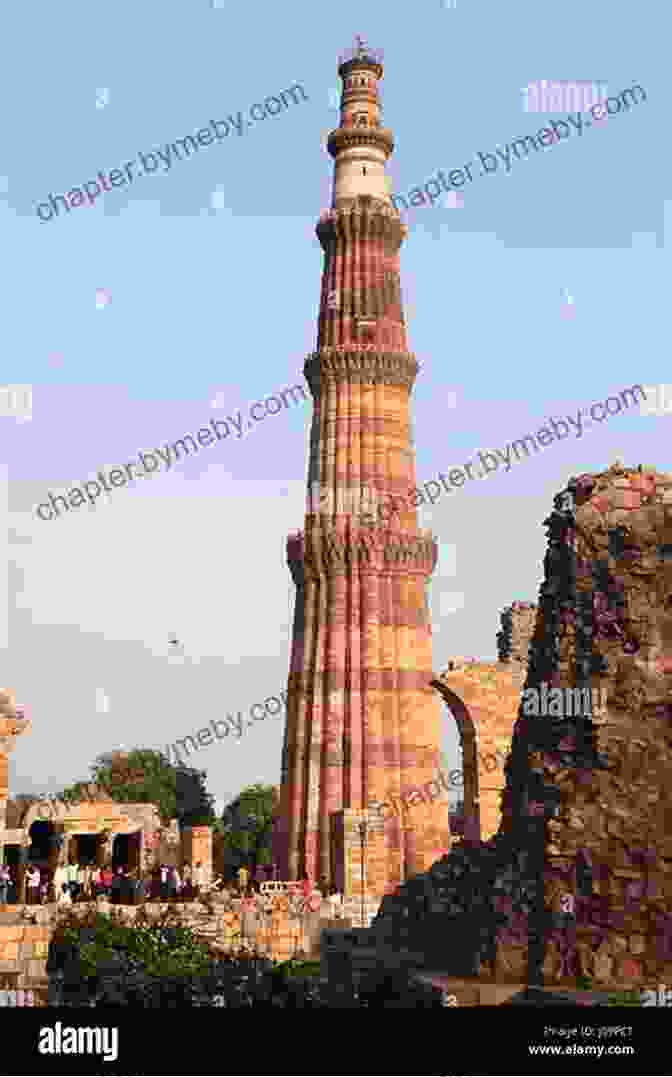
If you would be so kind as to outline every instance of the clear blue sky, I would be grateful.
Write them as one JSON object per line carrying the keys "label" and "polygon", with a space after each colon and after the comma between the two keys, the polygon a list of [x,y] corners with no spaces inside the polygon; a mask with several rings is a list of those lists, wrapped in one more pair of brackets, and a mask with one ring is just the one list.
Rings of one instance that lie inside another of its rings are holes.
{"label": "clear blue sky", "polygon": [[[35,505],[90,477],[301,381],[305,356],[315,345],[322,254],[313,227],[329,200],[333,162],[321,146],[322,134],[336,125],[337,54],[359,33],[385,53],[384,120],[396,137],[390,168],[395,194],[544,127],[546,117],[524,113],[521,88],[535,79],[602,80],[614,95],[638,82],[649,100],[595,128],[466,186],[464,209],[412,210],[400,265],[412,347],[423,367],[412,399],[420,479],[537,430],[547,417],[575,413],[629,385],[671,382],[667,298],[670,277],[669,18],[657,2],[630,5],[457,0],[454,9],[432,0],[410,7],[381,4],[210,6],[209,0],[75,7],[42,1],[4,10],[2,86],[4,136],[0,156],[4,382],[33,384],[33,421],[1,418],[1,460],[8,477],[8,612],[1,653],[3,686],[13,690],[34,721],[11,758],[11,791],[48,790],[85,776],[95,756],[118,745],[160,747],[286,687],[293,588],[284,553],[287,531],[302,527],[311,403],[299,404],[153,478],[47,523],[36,518]],[[493,657],[500,610],[513,599],[536,599],[546,543],[542,521],[571,474],[607,467],[617,457],[670,469],[672,417],[644,417],[633,409],[436,504],[421,515],[442,546],[431,589],[437,671],[455,654]],[[298,83],[310,99],[184,160],[45,224],[35,205],[137,157]],[[223,802],[253,781],[278,782],[283,719],[279,716],[189,757],[208,773],[208,788]],[[446,713],[444,748],[456,760],[457,733]],[[182,640],[184,656],[170,659],[172,631]],[[565,319],[566,291],[574,299],[574,318]],[[213,412],[216,393],[228,406]],[[111,298],[98,308],[98,288]]]}

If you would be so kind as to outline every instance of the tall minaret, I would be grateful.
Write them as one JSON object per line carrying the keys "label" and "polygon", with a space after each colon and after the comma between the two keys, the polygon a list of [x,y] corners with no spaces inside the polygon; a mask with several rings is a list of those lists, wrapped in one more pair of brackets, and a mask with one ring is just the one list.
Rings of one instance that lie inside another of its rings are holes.
{"label": "tall minaret", "polygon": [[[431,629],[426,589],[438,555],[432,534],[417,529],[415,463],[410,420],[410,394],[419,367],[408,350],[400,287],[399,249],[407,231],[391,201],[385,165],[394,148],[392,132],[381,126],[378,82],[384,74],[380,56],[358,40],[357,47],[341,57],[338,71],[343,83],[340,126],[329,135],[328,149],[335,162],[332,207],[321,214],[316,232],[325,253],[316,351],[306,359],[304,372],[314,399],[304,531],[290,535],[287,544],[288,563],[297,589],[283,759],[280,810],[274,843],[281,878],[327,877],[352,897],[392,892],[403,879],[427,869],[449,843],[447,806],[441,794],[430,804],[418,797],[403,810],[398,800],[433,780],[438,766],[442,704],[432,688]],[[364,489],[388,501],[396,496],[398,509],[385,519],[353,511],[353,493]],[[363,882],[359,854],[365,861]]]}

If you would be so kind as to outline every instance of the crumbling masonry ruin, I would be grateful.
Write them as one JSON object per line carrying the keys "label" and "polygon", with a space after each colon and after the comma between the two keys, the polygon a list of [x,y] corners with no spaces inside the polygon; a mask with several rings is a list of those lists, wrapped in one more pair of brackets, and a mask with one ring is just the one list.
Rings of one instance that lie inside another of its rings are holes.
{"label": "crumbling masonry ruin", "polygon": [[[373,925],[382,949],[415,955],[412,963],[464,977],[491,975],[504,982],[567,983],[583,973],[599,983],[630,986],[672,981],[672,474],[615,465],[605,473],[581,475],[554,499],[554,509],[546,521],[548,544],[538,606],[535,617],[524,688],[587,686],[605,690],[606,705],[600,713],[561,718],[517,716],[503,779],[501,818],[492,837],[476,818],[462,842],[424,874],[417,875],[385,898]],[[436,678],[463,704],[458,720],[483,754],[483,739],[494,735],[472,715],[466,692],[469,665]],[[524,669],[525,630],[520,616],[503,621],[499,658]],[[465,814],[467,810],[467,748],[465,744]],[[479,773],[472,751],[471,772]]]}

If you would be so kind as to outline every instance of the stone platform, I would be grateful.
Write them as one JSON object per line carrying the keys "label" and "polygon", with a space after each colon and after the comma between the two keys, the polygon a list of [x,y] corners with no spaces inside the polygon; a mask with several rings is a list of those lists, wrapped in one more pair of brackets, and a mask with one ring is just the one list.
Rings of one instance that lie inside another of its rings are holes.
{"label": "stone platform", "polygon": [[[324,928],[350,928],[351,921],[347,919],[332,920],[320,910],[297,921],[282,910],[263,916],[244,909],[236,899],[229,908],[215,899],[212,912],[200,902],[170,904],[158,902],[147,902],[138,906],[114,905],[105,901],[76,903],[67,910],[84,917],[92,908],[104,915],[119,911],[127,923],[133,923],[141,907],[153,918],[158,918],[168,910],[175,912],[181,923],[206,940],[222,955],[254,950],[276,961],[287,961],[300,952],[309,957],[319,956],[320,936]],[[48,983],[46,968],[50,940],[62,911],[54,904],[40,906],[13,905],[0,907],[0,988],[28,988],[41,992]]]}
{"label": "stone platform", "polygon": [[46,963],[52,930],[51,923],[56,906],[0,906],[0,986],[11,988],[42,988],[46,981]]}

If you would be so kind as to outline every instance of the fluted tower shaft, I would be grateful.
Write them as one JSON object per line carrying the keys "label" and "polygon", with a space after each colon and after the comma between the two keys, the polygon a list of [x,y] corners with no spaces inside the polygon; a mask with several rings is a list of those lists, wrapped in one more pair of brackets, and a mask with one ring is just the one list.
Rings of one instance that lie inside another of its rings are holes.
{"label": "fluted tower shaft", "polygon": [[[339,813],[357,810],[380,837],[369,843],[369,858],[376,856],[367,877],[388,892],[408,876],[426,869],[449,843],[446,805],[418,803],[401,817],[378,806],[434,779],[439,759],[441,702],[430,686],[432,675],[431,628],[426,590],[437,559],[437,545],[429,532],[420,531],[409,490],[415,487],[415,457],[411,433],[410,396],[419,366],[408,350],[401,295],[399,253],[406,231],[392,202],[384,166],[394,147],[392,134],[381,126],[377,84],[383,72],[379,57],[361,48],[341,62],[338,73],[343,81],[340,127],[330,134],[328,145],[335,162],[332,207],[321,214],[316,230],[325,254],[316,351],[307,357],[304,370],[314,401],[304,530],[288,537],[287,558],[297,588],[276,849],[282,878],[342,878],[343,828]],[[364,502],[387,509],[366,514],[359,509]]]}

